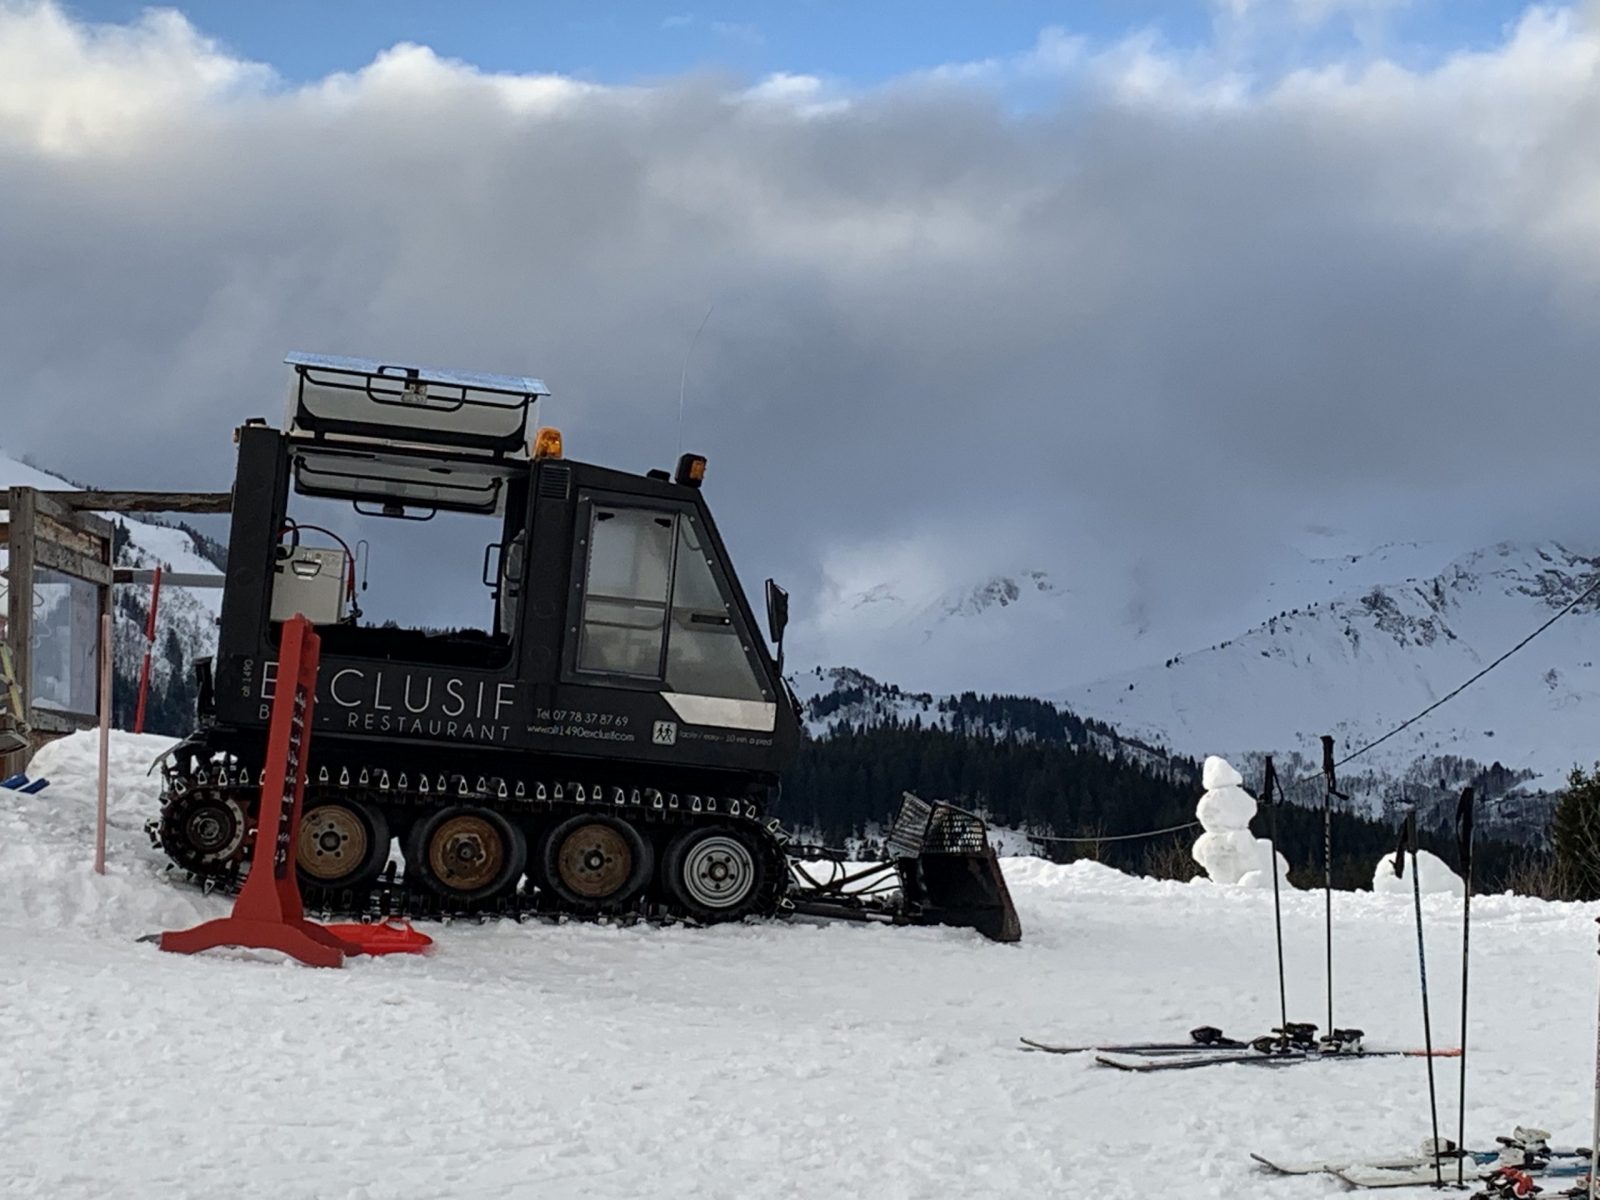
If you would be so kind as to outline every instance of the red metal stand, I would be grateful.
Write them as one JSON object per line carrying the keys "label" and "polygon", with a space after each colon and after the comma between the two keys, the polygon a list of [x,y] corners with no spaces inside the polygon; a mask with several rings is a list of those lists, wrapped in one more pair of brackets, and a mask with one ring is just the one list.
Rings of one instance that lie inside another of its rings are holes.
{"label": "red metal stand", "polygon": [[360,947],[305,919],[295,868],[295,847],[302,807],[321,641],[306,618],[299,614],[283,625],[275,696],[271,715],[257,834],[251,868],[230,915],[187,930],[161,934],[160,949],[188,954],[222,945],[279,950],[311,966],[341,967],[345,955],[362,953]]}
{"label": "red metal stand", "polygon": [[346,923],[330,925],[325,928],[338,937],[359,947],[361,953],[375,956],[397,953],[426,953],[433,943],[432,938],[414,929],[408,920],[390,917],[380,922],[364,923]]}

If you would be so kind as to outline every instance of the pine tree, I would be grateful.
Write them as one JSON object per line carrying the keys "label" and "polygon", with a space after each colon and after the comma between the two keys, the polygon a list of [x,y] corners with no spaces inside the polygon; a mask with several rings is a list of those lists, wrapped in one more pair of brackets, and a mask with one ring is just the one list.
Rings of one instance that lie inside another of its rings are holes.
{"label": "pine tree", "polygon": [[1575,766],[1569,776],[1567,789],[1559,795],[1553,823],[1553,840],[1557,866],[1574,900],[1600,900],[1600,762],[1589,773]]}

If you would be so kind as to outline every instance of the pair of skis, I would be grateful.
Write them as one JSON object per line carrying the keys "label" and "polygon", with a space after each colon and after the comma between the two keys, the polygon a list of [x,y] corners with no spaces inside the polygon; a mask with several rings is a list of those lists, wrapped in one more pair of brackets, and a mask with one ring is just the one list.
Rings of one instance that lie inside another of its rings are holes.
{"label": "pair of skis", "polygon": [[[1254,1047],[1229,1053],[1147,1055],[1103,1052],[1096,1055],[1096,1062],[1103,1066],[1129,1072],[1141,1073],[1193,1069],[1222,1065],[1244,1065],[1276,1068],[1316,1062],[1399,1057],[1425,1057],[1430,1052],[1420,1049],[1370,1049],[1360,1046],[1338,1049],[1318,1047],[1290,1046],[1266,1051]],[[1434,1057],[1450,1056],[1458,1052],[1446,1050],[1433,1050]]]}
{"label": "pair of skis", "polygon": [[1454,1182],[1458,1177],[1483,1183],[1486,1196],[1530,1196],[1540,1189],[1537,1180],[1588,1180],[1591,1155],[1589,1149],[1551,1149],[1545,1131],[1519,1128],[1512,1137],[1497,1138],[1497,1149],[1460,1151],[1451,1143],[1428,1139],[1417,1153],[1376,1159],[1287,1161],[1252,1153],[1252,1159],[1267,1169],[1284,1175],[1329,1174],[1356,1188],[1375,1189],[1422,1186]]}
{"label": "pair of skis", "polygon": [[[1225,1037],[1215,1027],[1202,1027],[1192,1032],[1190,1042],[1154,1042],[1100,1045],[1060,1045],[1022,1038],[1024,1049],[1059,1054],[1094,1053],[1097,1064],[1125,1071],[1142,1073],[1192,1069],[1216,1065],[1241,1064],[1278,1067],[1325,1060],[1376,1057],[1416,1057],[1428,1052],[1419,1050],[1366,1048],[1361,1030],[1335,1030],[1332,1035],[1317,1038],[1315,1025],[1293,1024],[1275,1029],[1272,1034],[1246,1042]],[[1435,1055],[1450,1056],[1455,1051],[1435,1050]]]}

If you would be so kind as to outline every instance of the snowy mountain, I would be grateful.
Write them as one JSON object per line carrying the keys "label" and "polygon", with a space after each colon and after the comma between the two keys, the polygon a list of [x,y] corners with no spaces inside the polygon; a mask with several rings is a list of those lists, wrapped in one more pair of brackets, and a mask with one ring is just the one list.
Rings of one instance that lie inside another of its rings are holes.
{"label": "snowy mountain", "polygon": [[[161,593],[152,666],[150,724],[156,726],[155,714],[165,715],[170,732],[178,732],[178,723],[193,720],[190,665],[195,657],[214,653],[221,589],[192,589],[164,586]],[[221,570],[216,548],[204,546],[192,533],[155,517],[104,514],[118,526],[116,564],[147,569],[160,564],[169,571],[215,575]],[[144,585],[120,585],[114,589],[116,702],[119,718],[131,708],[131,695],[142,661],[150,589]],[[29,486],[47,490],[74,489],[79,485],[0,452],[0,506],[3,510],[3,488]],[[42,583],[36,587],[36,628],[51,629],[52,615],[64,619],[64,586]],[[36,662],[36,703],[64,703],[65,672],[40,669],[49,659],[41,654]],[[0,581],[0,600],[4,599],[4,581]],[[0,546],[0,564],[6,559]]]}
{"label": "snowy mountain", "polygon": [[847,664],[910,688],[946,693],[966,690],[1043,695],[1086,684],[1227,639],[1276,614],[1399,580],[1437,575],[1467,547],[1401,541],[1362,551],[1337,530],[1306,530],[1298,543],[1251,547],[1249,559],[1216,553],[1177,563],[1128,562],[1118,569],[1090,569],[1068,553],[1043,547],[1033,561],[977,565],[956,562],[920,546],[878,556],[856,556],[826,566],[821,586],[800,612],[790,636],[790,661],[808,664]]}
{"label": "snowy mountain", "polygon": [[[905,580],[825,596],[790,661],[838,644],[856,656],[824,658],[897,683],[865,687],[839,671],[798,672],[801,687],[832,720],[942,723],[937,697],[969,690],[1047,697],[1084,719],[1098,719],[1120,739],[1195,758],[1216,752],[1256,771],[1262,753],[1274,753],[1292,775],[1316,771],[1319,734],[1333,733],[1341,755],[1372,740],[1455,688],[1583,592],[1600,563],[1594,548],[1558,543],[1502,543],[1464,553],[1444,544],[1395,543],[1357,554],[1334,534],[1318,534],[1311,549],[1275,551],[1262,582],[1232,607],[1228,625],[1214,612],[1153,614],[1110,583],[1065,587],[1066,572],[1033,569],[981,575],[969,584],[922,595]],[[1380,815],[1412,802],[1438,807],[1467,782],[1498,801],[1496,815],[1531,828],[1543,824],[1546,802],[1500,801],[1507,794],[1531,795],[1561,786],[1570,767],[1599,760],[1600,626],[1588,600],[1524,650],[1439,711],[1368,754],[1344,772],[1357,794],[1351,806]]]}
{"label": "snowy mountain", "polygon": [[1047,570],[1018,566],[947,586],[905,572],[874,581],[828,580],[808,619],[798,621],[790,643],[793,661],[824,664],[852,663],[871,673],[945,691],[973,687],[986,690],[1016,689],[1021,647],[1070,642],[1083,620],[1083,596],[1059,583]]}
{"label": "snowy mountain", "polygon": [[[1151,665],[1059,690],[1058,699],[1130,732],[1191,753],[1313,752],[1321,733],[1334,733],[1342,753],[1372,740],[1458,686],[1584,592],[1594,579],[1600,558],[1585,549],[1552,543],[1500,544],[1460,556],[1435,573],[1372,582],[1330,599],[1312,599],[1281,611],[1236,637]],[[1399,778],[1412,771],[1427,779],[1449,757],[1501,764],[1533,787],[1559,787],[1568,768],[1600,758],[1600,668],[1600,626],[1593,597],[1480,682],[1418,724],[1363,757],[1363,766]]]}

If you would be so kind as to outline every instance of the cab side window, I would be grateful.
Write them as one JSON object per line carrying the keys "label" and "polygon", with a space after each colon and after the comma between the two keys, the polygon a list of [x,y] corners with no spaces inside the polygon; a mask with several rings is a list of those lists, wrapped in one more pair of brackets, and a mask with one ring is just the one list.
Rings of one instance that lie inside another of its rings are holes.
{"label": "cab side window", "polygon": [[734,605],[714,571],[711,546],[689,514],[594,503],[591,509],[580,638],[576,664],[578,670],[662,682],[667,690],[687,694],[759,701],[767,699],[739,628]]}
{"label": "cab side window", "polygon": [[666,681],[671,692],[761,701],[764,697],[759,681],[751,665],[729,605],[719,589],[711,565],[708,548],[702,545],[692,521],[681,516],[678,525],[678,548],[672,595]]}
{"label": "cab side window", "polygon": [[650,678],[661,677],[676,520],[672,514],[596,504],[592,510],[578,664],[578,670]]}

